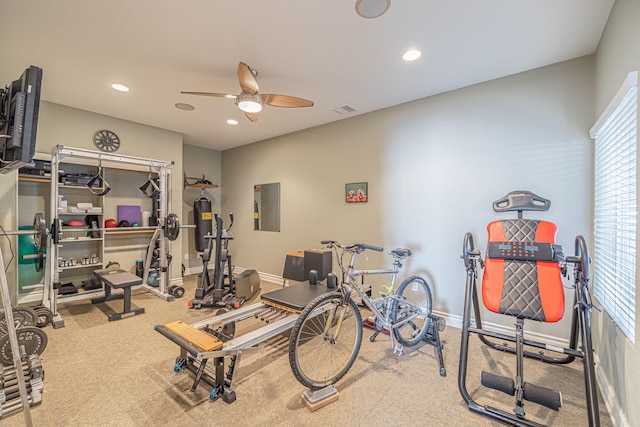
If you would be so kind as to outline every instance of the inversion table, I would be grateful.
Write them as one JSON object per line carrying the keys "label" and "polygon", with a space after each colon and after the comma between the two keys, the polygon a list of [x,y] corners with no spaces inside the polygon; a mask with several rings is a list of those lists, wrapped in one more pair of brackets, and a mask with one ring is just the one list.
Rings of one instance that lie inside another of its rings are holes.
{"label": "inversion table", "polygon": [[[547,211],[551,202],[527,191],[515,191],[493,203],[495,212],[518,211],[518,219],[495,221],[488,225],[488,244],[484,261],[475,248],[472,233],[466,233],[463,243],[463,259],[467,273],[458,379],[459,389],[470,410],[511,425],[532,427],[541,425],[525,417],[524,401],[533,402],[557,411],[562,405],[562,394],[558,391],[524,381],[524,357],[537,359],[551,365],[570,363],[576,358],[582,358],[588,422],[590,427],[599,426],[598,401],[591,336],[590,313],[592,307],[589,291],[589,255],[584,237],[577,236],[575,242],[575,256],[564,256],[561,247],[555,243],[557,227],[552,222],[522,218],[522,211]],[[515,396],[515,406],[512,413],[477,403],[467,390],[466,380],[469,348],[469,338],[472,333],[477,334],[483,343],[495,349],[516,354],[516,379],[482,371],[481,385]],[[561,347],[524,338],[524,320],[543,322],[557,322],[564,316],[565,302],[562,275],[567,273],[567,264],[574,264],[574,295],[569,347]],[[480,304],[476,288],[478,265],[484,268],[482,283],[482,299],[485,307],[492,312],[516,317],[515,336],[483,330]],[[527,347],[551,351],[563,355],[555,357],[540,351],[529,351]],[[491,341],[488,337],[500,340],[501,345]],[[476,326],[470,323],[473,314]]]}

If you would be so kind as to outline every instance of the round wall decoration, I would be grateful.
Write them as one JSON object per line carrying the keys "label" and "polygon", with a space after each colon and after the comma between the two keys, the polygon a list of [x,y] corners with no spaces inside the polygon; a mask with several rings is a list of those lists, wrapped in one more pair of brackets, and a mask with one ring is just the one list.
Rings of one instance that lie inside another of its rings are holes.
{"label": "round wall decoration", "polygon": [[120,140],[118,136],[113,132],[109,130],[100,130],[95,133],[93,140],[95,146],[100,150],[106,152],[114,152],[118,150],[120,146]]}

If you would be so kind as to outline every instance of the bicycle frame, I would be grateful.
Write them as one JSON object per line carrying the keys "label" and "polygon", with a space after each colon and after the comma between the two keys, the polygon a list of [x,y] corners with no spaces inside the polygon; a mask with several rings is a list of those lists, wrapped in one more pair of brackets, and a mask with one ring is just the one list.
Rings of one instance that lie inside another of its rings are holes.
{"label": "bicycle frame", "polygon": [[[394,352],[403,353],[402,346],[398,345],[394,337],[393,330],[398,328],[411,321],[421,314],[428,315],[428,313],[421,313],[421,308],[403,300],[404,304],[414,309],[414,311],[411,315],[404,318],[400,322],[392,323],[390,316],[390,305],[395,300],[399,300],[396,294],[395,283],[401,267],[400,259],[395,258],[392,269],[355,270],[355,264],[358,253],[352,251],[348,269],[346,272],[347,280],[342,283],[339,287],[346,287],[349,292],[344,295],[352,295],[354,290],[361,298],[364,303],[374,314],[377,320],[381,322],[382,326],[390,331],[391,342]],[[391,275],[391,282],[389,286],[389,292],[375,299],[366,294],[367,289],[358,283],[357,278],[366,275],[382,275],[387,274]],[[335,335],[339,333],[339,327]]]}
{"label": "bicycle frame", "polygon": [[[332,239],[320,242],[328,249],[333,249],[337,256],[338,265],[342,273],[342,279],[338,285],[329,287],[329,292],[319,296],[307,304],[293,326],[289,344],[289,361],[293,372],[298,381],[313,391],[333,385],[347,373],[357,358],[363,335],[363,325],[361,311],[352,299],[359,295],[363,305],[370,309],[375,318],[374,331],[368,340],[373,343],[377,335],[384,330],[388,330],[394,354],[400,355],[404,353],[404,348],[411,348],[423,342],[435,346],[440,367],[440,376],[446,376],[442,354],[442,346],[439,336],[439,327],[444,325],[440,318],[431,313],[432,299],[430,287],[425,279],[416,275],[408,277],[395,286],[404,259],[411,256],[411,249],[399,248],[387,252],[394,258],[392,268],[366,270],[355,268],[357,257],[367,250],[383,252],[382,247],[359,243],[345,247]],[[379,296],[371,297],[371,286],[360,283],[360,277],[370,275],[390,275],[390,284],[383,285]],[[333,361],[325,366],[327,360]],[[311,342],[311,346],[302,346]]]}

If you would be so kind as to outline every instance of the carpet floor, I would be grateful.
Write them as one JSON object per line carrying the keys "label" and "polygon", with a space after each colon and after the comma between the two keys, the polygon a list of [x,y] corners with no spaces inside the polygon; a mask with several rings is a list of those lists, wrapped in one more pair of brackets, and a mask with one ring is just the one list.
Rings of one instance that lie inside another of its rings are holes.
{"label": "carpet floor", "polygon": [[[209,401],[210,388],[202,382],[194,393],[189,392],[194,378],[190,373],[173,373],[173,367],[179,352],[178,346],[154,330],[154,326],[178,320],[191,323],[213,316],[217,309],[188,309],[187,302],[193,297],[197,279],[195,275],[185,277],[186,297],[167,302],[142,289],[133,291],[133,307],[145,307],[144,314],[112,322],[107,321],[107,314],[122,310],[122,300],[95,305],[86,300],[60,304],[59,311],[65,322],[65,328],[45,327],[49,343],[42,357],[45,376],[43,402],[31,408],[31,417],[35,426],[176,426],[391,426],[496,426],[501,424],[468,410],[458,390],[458,365],[461,333],[459,329],[448,327],[441,333],[447,377],[440,377],[433,345],[423,344],[408,350],[401,356],[393,355],[388,336],[381,334],[373,344],[368,338],[372,332],[366,328],[359,356],[352,368],[336,387],[340,391],[338,400],[314,412],[308,409],[300,397],[306,389],[293,377],[287,355],[288,337],[286,332],[260,344],[260,348],[243,354],[238,365],[235,385],[236,402]],[[527,417],[544,424],[560,426],[587,425],[581,362],[554,366],[527,359],[525,363],[525,381],[562,391],[564,406],[556,412],[533,403],[526,403]],[[515,359],[513,355],[486,348],[476,336],[471,338],[467,388],[477,402],[512,412],[514,397],[482,387],[479,380],[481,369],[504,375],[515,375]],[[5,427],[25,425],[23,414],[19,411],[1,417],[0,424]],[[237,323],[237,335],[260,327],[260,320],[251,318]],[[611,426],[610,418],[601,400],[600,417],[602,426]],[[263,292],[278,289],[277,284],[262,282]],[[244,305],[260,301],[258,296]]]}

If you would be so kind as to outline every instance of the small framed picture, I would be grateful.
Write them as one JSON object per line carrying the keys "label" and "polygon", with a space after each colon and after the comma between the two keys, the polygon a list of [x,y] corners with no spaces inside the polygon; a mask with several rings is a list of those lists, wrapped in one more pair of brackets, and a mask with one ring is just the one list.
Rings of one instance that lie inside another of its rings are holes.
{"label": "small framed picture", "polygon": [[368,186],[367,182],[360,182],[358,183],[347,183],[345,186],[345,197],[346,203],[366,203],[368,200]]}

